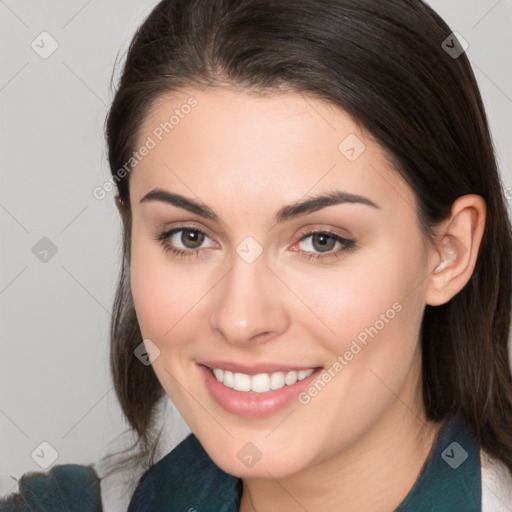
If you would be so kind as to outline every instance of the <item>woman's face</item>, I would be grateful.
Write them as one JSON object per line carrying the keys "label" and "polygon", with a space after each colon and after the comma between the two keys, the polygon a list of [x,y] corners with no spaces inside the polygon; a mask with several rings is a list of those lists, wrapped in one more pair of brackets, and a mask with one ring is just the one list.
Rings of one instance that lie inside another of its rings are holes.
{"label": "woman's face", "polygon": [[432,261],[416,218],[414,194],[386,160],[380,147],[367,136],[344,111],[312,97],[289,93],[264,97],[223,89],[184,92],[162,99],[145,121],[138,139],[138,162],[130,176],[132,218],[131,285],[138,320],[149,351],[159,353],[152,365],[159,381],[207,452],[222,469],[242,477],[282,477],[350,453],[362,441],[371,439],[377,431],[396,432],[397,426],[421,413],[419,330],[425,303],[426,280]]}

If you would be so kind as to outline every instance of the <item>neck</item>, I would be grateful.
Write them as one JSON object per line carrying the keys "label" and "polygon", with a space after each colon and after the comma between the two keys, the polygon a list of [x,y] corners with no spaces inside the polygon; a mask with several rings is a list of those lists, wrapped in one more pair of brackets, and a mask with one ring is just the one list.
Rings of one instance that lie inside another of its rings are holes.
{"label": "neck", "polygon": [[384,512],[395,510],[407,495],[417,479],[434,443],[441,424],[435,424],[426,420],[420,384],[405,387],[384,416],[380,418],[369,431],[354,444],[319,464],[284,478],[276,479],[244,479],[240,512],[267,512],[278,510],[285,512],[312,510],[342,510],[346,512],[358,512],[362,510],[377,510]]}

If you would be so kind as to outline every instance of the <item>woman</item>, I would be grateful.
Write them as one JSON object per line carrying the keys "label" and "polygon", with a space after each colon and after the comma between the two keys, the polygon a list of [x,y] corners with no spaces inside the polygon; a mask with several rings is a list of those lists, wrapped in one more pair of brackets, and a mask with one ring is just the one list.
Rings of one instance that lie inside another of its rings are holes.
{"label": "woman", "polygon": [[[118,188],[117,204],[124,224],[124,256],[112,327],[111,366],[118,399],[146,454],[155,449],[154,422],[158,404],[169,397],[193,432],[180,445],[150,466],[129,497],[129,511],[192,510],[238,511],[301,510],[457,511],[510,510],[512,499],[512,383],[507,350],[511,303],[511,230],[482,101],[463,46],[441,18],[420,0],[359,1],[164,0],[152,11],[132,41],[106,126],[112,181]],[[31,488],[29,481],[1,510],[22,510],[27,499],[85,510],[102,510],[98,475],[79,466],[60,467]],[[56,494],[64,477],[73,497]]]}

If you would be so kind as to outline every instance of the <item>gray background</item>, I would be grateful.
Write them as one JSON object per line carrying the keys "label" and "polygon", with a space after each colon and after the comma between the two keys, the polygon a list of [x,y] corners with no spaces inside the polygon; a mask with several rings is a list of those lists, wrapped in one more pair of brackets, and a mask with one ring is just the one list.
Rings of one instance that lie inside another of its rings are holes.
{"label": "gray background", "polygon": [[[0,496],[10,491],[22,472],[41,470],[30,454],[45,452],[42,460],[51,456],[51,449],[35,450],[45,440],[59,453],[54,464],[92,462],[125,427],[108,375],[108,328],[120,253],[120,224],[111,194],[104,200],[96,200],[91,193],[109,177],[103,138],[103,124],[112,93],[109,82],[118,51],[124,50],[139,23],[156,2],[82,0],[54,1],[0,0],[0,36],[2,71],[0,76],[1,148],[0,228],[2,240],[0,283],[1,344],[0,349]],[[470,45],[467,51],[474,68],[487,109],[510,207],[512,200],[511,144],[512,112],[512,0],[433,0],[429,2]],[[46,60],[39,53],[51,50],[52,39],[39,35],[46,30],[59,46]],[[57,249],[55,256],[40,238],[47,237]]]}

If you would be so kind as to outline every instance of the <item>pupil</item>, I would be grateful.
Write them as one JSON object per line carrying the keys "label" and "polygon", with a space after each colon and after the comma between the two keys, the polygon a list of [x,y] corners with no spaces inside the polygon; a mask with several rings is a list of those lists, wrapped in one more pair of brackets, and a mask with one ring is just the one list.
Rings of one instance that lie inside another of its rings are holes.
{"label": "pupil", "polygon": [[182,233],[181,240],[184,246],[192,249],[196,248],[202,244],[204,238],[204,234],[203,234],[198,231],[194,230],[189,230],[185,229]]}
{"label": "pupil", "polygon": [[[315,248],[320,250],[320,252],[327,252],[330,250],[332,250],[335,244],[335,240],[331,236],[324,234],[314,234],[313,237],[313,244]],[[315,247],[315,242],[318,243],[319,247]]]}

